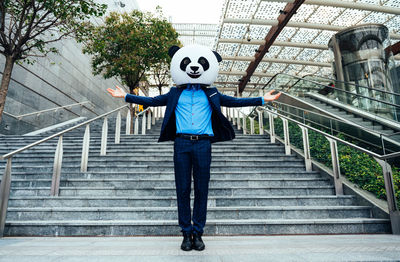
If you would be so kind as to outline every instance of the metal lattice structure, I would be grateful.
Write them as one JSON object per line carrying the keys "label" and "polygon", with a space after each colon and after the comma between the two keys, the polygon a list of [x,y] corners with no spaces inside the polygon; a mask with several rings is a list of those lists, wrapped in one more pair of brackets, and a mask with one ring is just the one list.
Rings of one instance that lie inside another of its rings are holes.
{"label": "metal lattice structure", "polygon": [[[339,31],[352,26],[370,23],[384,24],[390,31],[391,45],[400,41],[400,0],[358,0],[354,1],[334,0],[306,0],[282,31],[270,49],[256,69],[245,89],[243,96],[249,95],[249,91],[261,88],[277,73],[285,73],[300,76],[312,74],[324,76],[330,76],[332,71],[331,64],[333,58],[331,53],[328,49],[328,42],[333,35]],[[180,39],[184,45],[194,43],[208,45],[221,54],[223,60],[220,64],[220,74],[215,84],[220,90],[225,90],[229,94],[233,94],[250,63],[254,58],[257,48],[265,43],[264,39],[271,27],[278,23],[277,18],[288,2],[292,4],[293,0],[225,0],[219,25],[187,24],[173,24],[180,35]],[[396,63],[400,62],[399,56],[396,56]]]}

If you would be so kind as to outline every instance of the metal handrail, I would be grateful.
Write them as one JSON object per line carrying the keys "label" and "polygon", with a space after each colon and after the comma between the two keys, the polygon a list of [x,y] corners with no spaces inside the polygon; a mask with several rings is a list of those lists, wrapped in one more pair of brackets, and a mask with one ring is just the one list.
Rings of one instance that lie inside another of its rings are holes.
{"label": "metal handrail", "polygon": [[46,112],[51,111],[55,111],[55,112],[60,109],[64,109],[64,108],[68,109],[71,107],[78,105],[83,105],[87,103],[93,104],[89,101],[83,101],[85,102],[76,103],[68,105],[52,108],[38,111],[30,113],[19,115],[17,116],[10,113],[4,112],[4,114],[8,115],[16,119],[20,120],[24,117],[34,115],[39,115]]}
{"label": "metal handrail", "polygon": [[86,121],[82,123],[76,125],[65,130],[59,132],[55,134],[49,136],[40,140],[23,147],[8,153],[2,156],[0,156],[0,159],[6,159],[11,157],[17,154],[30,148],[35,146],[52,139],[52,138],[60,136],[66,133],[88,124],[94,121],[109,115],[124,108],[128,106],[126,105],[125,105],[120,107],[109,112],[103,114],[92,119]]}

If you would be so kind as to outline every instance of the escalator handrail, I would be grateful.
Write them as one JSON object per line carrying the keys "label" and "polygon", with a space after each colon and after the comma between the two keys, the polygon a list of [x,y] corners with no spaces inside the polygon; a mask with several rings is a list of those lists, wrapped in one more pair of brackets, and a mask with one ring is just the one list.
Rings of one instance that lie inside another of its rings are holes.
{"label": "escalator handrail", "polygon": [[294,85],[292,85],[292,87],[296,85],[300,80],[306,81],[325,87],[331,88],[339,91],[340,92],[344,92],[352,95],[355,96],[368,99],[369,100],[371,100],[379,102],[392,106],[396,107],[400,109],[400,105],[398,105],[388,102],[374,98],[371,98],[363,95],[357,94],[344,90],[334,87],[322,84],[315,81],[305,79],[295,76],[290,75],[285,73],[280,73],[275,75],[274,75],[262,89],[262,90],[266,89],[264,88],[269,85],[271,81],[277,77],[278,75],[282,75],[287,76],[294,78],[299,79],[299,81],[296,81]]}
{"label": "escalator handrail", "polygon": [[302,77],[304,79],[309,77],[313,77],[325,79],[333,82],[337,82],[342,83],[348,85],[352,85],[354,86],[363,88],[368,89],[374,91],[376,91],[389,94],[392,95],[399,96],[400,98],[400,93],[392,92],[384,90],[375,89],[370,87],[364,86],[361,85],[348,82],[339,80],[331,79],[327,77],[320,76],[314,75],[306,75]]}

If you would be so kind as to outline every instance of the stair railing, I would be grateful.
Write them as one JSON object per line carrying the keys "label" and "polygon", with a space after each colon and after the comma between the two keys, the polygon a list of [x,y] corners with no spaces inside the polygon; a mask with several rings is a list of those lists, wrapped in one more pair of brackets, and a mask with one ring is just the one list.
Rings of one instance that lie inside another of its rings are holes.
{"label": "stair railing", "polygon": [[274,117],[278,117],[283,120],[284,136],[283,142],[285,147],[285,154],[290,156],[291,150],[289,132],[289,127],[288,123],[291,122],[298,125],[302,131],[305,165],[307,171],[311,171],[312,169],[308,131],[311,130],[324,136],[329,142],[330,146],[333,171],[333,175],[336,195],[343,195],[343,181],[340,174],[340,167],[339,163],[337,143],[343,144],[369,155],[375,159],[382,168],[385,186],[388,208],[393,234],[400,234],[400,212],[397,203],[393,181],[392,167],[387,160],[396,157],[400,157],[400,152],[397,152],[381,155],[366,149],[322,131],[313,127],[309,126],[304,123],[294,120],[284,115],[267,108],[259,107],[256,109],[259,117],[260,117],[260,112],[265,112],[268,114],[270,131],[266,130],[269,134],[271,138],[271,143],[274,143],[276,138],[274,124]]}
{"label": "stair railing", "polygon": [[[10,113],[5,112],[3,113],[14,118],[18,120],[20,120],[25,117],[34,115],[38,116],[44,113],[53,111],[56,112],[61,109],[70,109],[75,106],[79,106],[86,107],[85,104],[89,104],[93,106],[93,104],[89,101],[85,101],[77,103],[56,107],[48,109],[38,111],[20,115],[14,115]],[[97,115],[95,112],[88,108],[90,111],[96,115]]]}
{"label": "stair railing", "polygon": [[[115,143],[120,144],[121,120],[121,111],[129,105],[125,105],[84,122],[71,127],[13,151],[2,156],[0,158],[7,161],[4,174],[3,175],[0,186],[0,237],[3,237],[11,184],[12,157],[17,154],[48,141],[54,138],[58,137],[58,141],[54,158],[53,171],[50,196],[59,196],[62,161],[63,157],[63,135],[80,127],[86,126],[83,138],[82,145],[81,168],[81,172],[87,172],[90,141],[90,124],[95,121],[100,119],[104,119],[102,128],[101,145],[100,155],[106,155],[108,132],[108,116],[116,112],[117,112],[115,135]],[[135,122],[138,122],[138,117],[143,114],[142,127],[142,134],[145,134],[147,128],[151,127],[151,118],[149,115],[147,123],[145,116],[146,112],[151,113],[151,109],[148,108],[136,116]],[[126,120],[127,134],[129,134],[129,128],[131,120],[129,109]],[[158,117],[162,116],[162,111],[160,109]]]}

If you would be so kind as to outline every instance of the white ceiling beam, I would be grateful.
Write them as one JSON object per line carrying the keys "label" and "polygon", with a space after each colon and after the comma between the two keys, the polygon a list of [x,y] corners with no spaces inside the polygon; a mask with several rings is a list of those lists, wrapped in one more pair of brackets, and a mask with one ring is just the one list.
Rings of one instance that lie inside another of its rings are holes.
{"label": "white ceiling beam", "polygon": [[[334,0],[305,0],[304,4],[335,7],[361,10],[366,11],[380,12],[385,13],[396,15],[400,15],[400,8],[385,6],[376,5],[364,3],[353,2]],[[283,2],[290,3],[295,2],[292,0],[263,0],[261,1],[272,2]]]}
{"label": "white ceiling beam", "polygon": [[[289,21],[286,26],[291,27],[301,28],[314,29],[320,30],[335,31],[339,31],[349,28],[347,27],[330,25],[324,24],[320,24],[303,22]],[[277,25],[278,21],[276,20],[253,19],[241,19],[229,18],[225,18],[224,23],[248,24],[273,26]],[[398,34],[390,33],[390,38],[393,39],[400,39],[400,34]]]}
{"label": "white ceiling beam", "polygon": [[[244,76],[248,73],[245,71],[219,71],[219,74],[230,75],[235,75]],[[254,72],[252,76],[263,77],[271,77],[275,75],[276,74],[270,73]]]}
{"label": "white ceiling beam", "polygon": [[[260,61],[265,62],[276,63],[289,64],[306,65],[311,66],[330,67],[331,67],[331,64],[329,63],[318,62],[299,60],[284,59],[272,58],[264,58]],[[230,56],[222,56],[223,61],[224,60],[239,61],[254,61],[255,57],[245,56],[240,56],[236,57]]]}
{"label": "white ceiling beam", "polygon": [[[294,47],[301,48],[319,49],[322,50],[328,50],[328,46],[326,45],[317,44],[305,43],[293,42],[275,41],[272,46]],[[221,43],[225,43],[244,44],[257,45],[261,45],[265,44],[265,40],[252,40],[248,41],[245,39],[219,39],[218,42]]]}
{"label": "white ceiling beam", "polygon": [[[230,82],[216,81],[218,82],[214,82],[214,84],[225,85],[238,85],[239,83],[239,81],[235,82]],[[261,85],[265,85],[265,83],[251,83],[251,82],[247,84],[250,86]]]}

